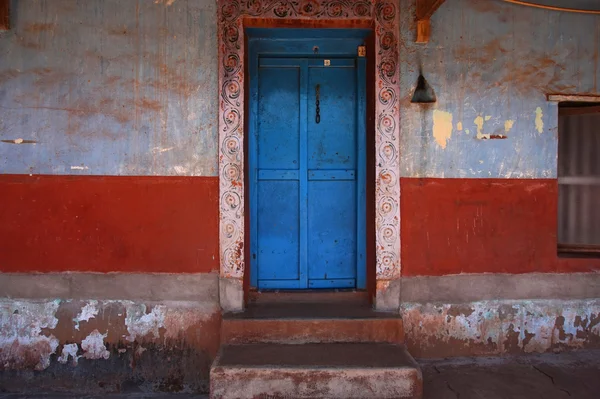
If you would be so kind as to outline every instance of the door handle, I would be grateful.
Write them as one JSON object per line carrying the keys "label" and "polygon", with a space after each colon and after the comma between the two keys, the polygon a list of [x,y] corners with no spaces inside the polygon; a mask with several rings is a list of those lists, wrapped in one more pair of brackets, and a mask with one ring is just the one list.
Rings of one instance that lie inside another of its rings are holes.
{"label": "door handle", "polygon": [[317,84],[315,89],[316,91],[316,113],[315,120],[316,124],[319,124],[320,122],[320,84]]}

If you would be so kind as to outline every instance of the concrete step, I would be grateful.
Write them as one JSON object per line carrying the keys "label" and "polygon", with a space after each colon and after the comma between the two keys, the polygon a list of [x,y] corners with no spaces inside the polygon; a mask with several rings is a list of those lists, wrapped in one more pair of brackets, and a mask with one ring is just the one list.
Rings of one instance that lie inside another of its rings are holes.
{"label": "concrete step", "polygon": [[290,303],[342,303],[348,305],[369,305],[369,297],[367,291],[343,290],[304,290],[302,291],[283,291],[269,292],[253,291],[249,293],[248,303],[255,304]]}
{"label": "concrete step", "polygon": [[345,303],[266,303],[264,304],[250,304],[244,312],[224,314],[222,322],[221,339],[222,344],[277,343],[299,344],[304,343],[328,343],[361,342],[390,343],[399,344],[404,343],[404,332],[401,315],[392,313],[376,312],[366,305],[357,305],[351,306]]}
{"label": "concrete step", "polygon": [[338,399],[349,398],[379,399],[392,398],[422,398],[422,374],[418,365],[402,345],[375,343],[338,343],[336,344],[308,344],[296,345],[274,344],[223,345],[211,369],[210,378],[211,399],[290,398],[334,398]]}

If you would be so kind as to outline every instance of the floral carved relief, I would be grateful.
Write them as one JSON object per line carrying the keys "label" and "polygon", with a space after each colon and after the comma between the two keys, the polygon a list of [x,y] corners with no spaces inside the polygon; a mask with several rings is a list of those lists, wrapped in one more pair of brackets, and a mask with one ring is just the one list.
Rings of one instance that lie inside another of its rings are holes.
{"label": "floral carved relief", "polygon": [[221,273],[223,277],[242,278],[244,271],[244,249],[245,245],[244,228],[244,156],[243,151],[244,129],[244,39],[243,20],[250,18],[260,18],[314,20],[362,19],[374,22],[376,38],[376,75],[374,80],[377,94],[375,111],[376,153],[376,216],[377,280],[394,279],[400,277],[399,140],[399,78],[398,57],[399,13],[397,1],[389,0],[218,0],[219,71],[219,163],[220,197],[220,239]]}

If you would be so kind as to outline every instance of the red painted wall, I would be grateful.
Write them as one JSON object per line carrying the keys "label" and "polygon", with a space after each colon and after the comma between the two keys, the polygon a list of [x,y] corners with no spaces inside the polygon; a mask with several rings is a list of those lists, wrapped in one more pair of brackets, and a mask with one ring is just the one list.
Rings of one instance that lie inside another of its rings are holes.
{"label": "red painted wall", "polygon": [[[218,177],[121,177],[0,175],[0,272],[40,271],[153,272],[211,272],[219,269],[218,232]],[[547,179],[430,179],[402,178],[401,183],[401,207],[402,273],[406,276],[470,273],[583,272],[600,270],[600,260],[559,258],[556,253],[557,181]]]}
{"label": "red painted wall", "polygon": [[0,271],[7,272],[40,271],[153,272],[211,272],[219,269],[218,232],[218,177],[121,177],[0,175]]}
{"label": "red painted wall", "polygon": [[430,179],[402,178],[401,183],[401,244],[402,274],[406,276],[475,273],[580,272],[600,270],[600,259],[567,259],[558,257],[556,247],[558,186],[556,180],[546,179]]}

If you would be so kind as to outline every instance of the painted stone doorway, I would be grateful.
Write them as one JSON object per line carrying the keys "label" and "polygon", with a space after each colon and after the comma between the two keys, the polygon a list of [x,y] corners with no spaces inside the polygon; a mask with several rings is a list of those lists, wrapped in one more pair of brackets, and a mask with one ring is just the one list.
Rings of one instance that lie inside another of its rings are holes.
{"label": "painted stone doorway", "polygon": [[221,302],[224,309],[233,310],[243,308],[243,281],[246,261],[243,253],[249,245],[245,233],[245,214],[244,136],[247,129],[244,116],[245,40],[245,28],[252,27],[371,28],[375,32],[374,49],[375,64],[374,77],[375,114],[371,123],[375,138],[375,190],[374,197],[375,209],[376,307],[393,309],[399,307],[399,296],[389,290],[400,277],[400,222],[399,153],[399,81],[398,59],[399,11],[397,2],[390,0],[302,0],[298,1],[218,0],[219,42],[219,169],[220,191],[220,246]]}

